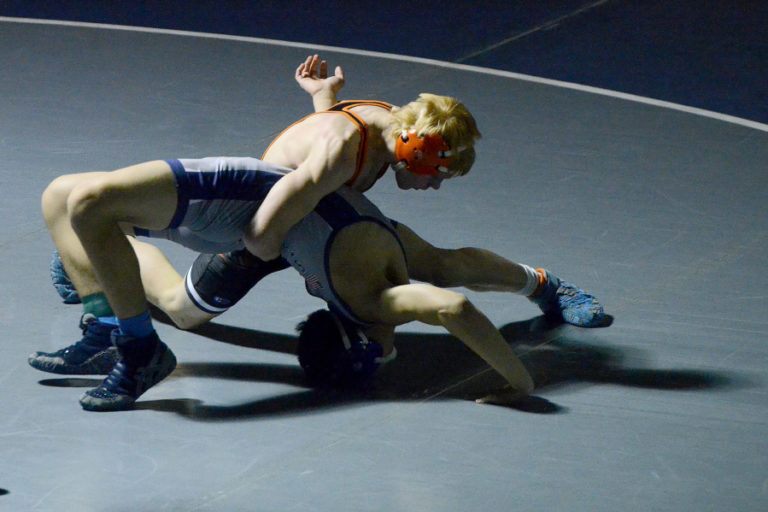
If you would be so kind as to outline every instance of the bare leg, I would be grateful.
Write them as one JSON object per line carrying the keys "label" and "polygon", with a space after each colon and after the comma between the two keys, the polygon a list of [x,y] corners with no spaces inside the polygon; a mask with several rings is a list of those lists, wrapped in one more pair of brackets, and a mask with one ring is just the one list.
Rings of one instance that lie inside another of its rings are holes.
{"label": "bare leg", "polygon": [[99,172],[66,175],[56,178],[45,190],[42,197],[42,209],[46,224],[53,240],[68,276],[82,298],[102,291],[101,285],[96,278],[91,264],[79,239],[72,229],[67,203],[68,198],[72,191],[78,184],[102,177],[107,173]]}
{"label": "bare leg", "polygon": [[[92,265],[78,237],[72,228],[67,205],[68,197],[76,186],[90,180],[103,178],[107,173],[99,172],[66,175],[56,178],[44,191],[42,199],[42,208],[45,220],[68,276],[81,297],[103,292],[102,286],[96,278]],[[184,286],[183,278],[176,270],[158,248],[150,244],[128,237],[139,261],[142,284],[145,290],[147,300],[165,312],[179,328],[189,329],[205,323],[216,316],[200,310],[189,299]]]}
{"label": "bare leg", "polygon": [[[147,309],[145,295],[141,282],[138,260],[121,227],[123,223],[150,229],[162,229],[168,226],[176,209],[177,195],[173,175],[168,164],[162,161],[154,161],[107,173],[94,174],[76,184],[67,198],[67,210],[71,224],[70,230],[61,222],[56,223],[56,230],[52,235],[65,264],[78,265],[82,249],[93,269],[94,283],[73,281],[76,287],[100,284],[117,318],[131,318],[141,314]],[[87,276],[86,265],[82,265],[80,274],[80,278]],[[76,243],[75,238],[79,239],[80,245]]]}
{"label": "bare leg", "polygon": [[95,294],[102,291],[118,320],[120,332],[115,341],[120,359],[102,384],[81,396],[80,403],[86,410],[116,410],[130,407],[141,394],[173,371],[177,362],[168,347],[160,341],[151,325],[137,256],[123,229],[132,226],[150,229],[163,229],[169,225],[177,208],[177,193],[173,174],[167,162],[154,161],[107,173],[90,173],[86,175],[62,177],[50,185],[43,196],[43,210],[52,236],[66,267],[72,271],[73,282],[82,295]]}
{"label": "bare leg", "polygon": [[183,277],[176,270],[161,251],[156,246],[128,237],[139,260],[142,281],[145,291],[147,300],[168,315],[177,327],[184,329],[190,329],[205,323],[218,316],[201,310],[191,301],[187,293]]}

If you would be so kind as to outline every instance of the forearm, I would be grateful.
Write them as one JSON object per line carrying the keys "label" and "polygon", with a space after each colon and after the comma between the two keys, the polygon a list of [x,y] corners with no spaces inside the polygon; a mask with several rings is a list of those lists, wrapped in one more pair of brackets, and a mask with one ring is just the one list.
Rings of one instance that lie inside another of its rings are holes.
{"label": "forearm", "polygon": [[[281,245],[290,229],[314,209],[323,197],[339,189],[354,173],[354,165],[357,155],[357,146],[346,142],[357,140],[347,138],[347,134],[329,133],[321,133],[313,139],[309,156],[293,171],[288,173],[278,180],[265,197],[244,235],[244,240],[247,250],[267,262],[280,256]],[[359,137],[355,131],[352,136]]]}
{"label": "forearm", "polygon": [[525,367],[490,320],[473,306],[469,301],[465,301],[457,308],[446,308],[438,313],[438,318],[443,326],[488,363],[495,370],[506,379],[510,386],[521,393],[528,394],[533,390],[534,386],[533,380]]}
{"label": "forearm", "polygon": [[338,102],[336,92],[331,90],[324,89],[318,92],[312,96],[313,105],[315,112],[323,111],[329,109]]}
{"label": "forearm", "polygon": [[413,283],[394,287],[384,290],[366,320],[391,325],[399,325],[416,320],[432,325],[441,325],[483,359],[506,380],[518,396],[528,395],[533,389],[534,385],[531,376],[500,333],[486,316],[478,310],[474,306],[463,294],[426,284]]}
{"label": "forearm", "polygon": [[282,243],[288,231],[294,225],[314,208],[316,203],[310,189],[310,182],[302,176],[301,172],[297,170],[288,174],[277,182],[269,192],[254,216],[244,236],[244,242],[248,251],[264,261],[268,261],[279,257]]}

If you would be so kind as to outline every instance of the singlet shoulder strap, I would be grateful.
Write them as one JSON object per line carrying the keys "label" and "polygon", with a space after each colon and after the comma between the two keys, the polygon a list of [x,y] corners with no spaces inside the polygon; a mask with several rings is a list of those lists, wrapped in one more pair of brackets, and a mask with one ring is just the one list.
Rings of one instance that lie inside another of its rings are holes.
{"label": "singlet shoulder strap", "polygon": [[348,119],[355,124],[360,135],[360,141],[356,158],[355,172],[352,177],[345,184],[352,187],[361,174],[366,159],[368,144],[368,126],[360,116],[351,111],[352,108],[359,106],[374,106],[388,110],[392,110],[392,105],[385,102],[374,100],[347,100],[338,103],[326,110],[310,114],[292,124],[281,132],[269,145],[262,156],[262,159],[277,139],[287,130],[311,116],[323,113],[338,113],[343,115]]}
{"label": "singlet shoulder strap", "polygon": [[373,106],[385,109],[389,111],[392,109],[392,105],[385,102],[373,100],[347,100],[338,103],[327,110],[327,112],[338,112],[343,114],[350,120],[357,125],[358,131],[360,135],[360,141],[356,161],[355,171],[351,179],[344,183],[348,186],[352,187],[359,177],[361,173],[366,160],[368,145],[368,126],[363,119],[350,110],[359,106]]}
{"label": "singlet shoulder strap", "polygon": [[338,103],[329,108],[327,111],[349,111],[349,109],[359,106],[374,106],[386,109],[387,110],[391,110],[393,106],[392,105],[382,101],[372,100],[346,100]]}

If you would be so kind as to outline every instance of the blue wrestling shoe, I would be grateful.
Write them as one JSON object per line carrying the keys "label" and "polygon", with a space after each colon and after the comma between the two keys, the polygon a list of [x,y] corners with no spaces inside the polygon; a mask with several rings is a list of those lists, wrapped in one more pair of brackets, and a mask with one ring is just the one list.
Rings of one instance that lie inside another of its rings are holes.
{"label": "blue wrestling shoe", "polygon": [[598,327],[604,325],[605,316],[603,307],[595,297],[590,295],[570,284],[562,281],[548,271],[540,269],[537,271],[546,274],[546,281],[540,291],[529,299],[538,305],[546,317],[582,327]]}
{"label": "blue wrestling shoe", "polygon": [[79,401],[83,409],[91,411],[112,411],[128,409],[132,407],[139,396],[169,375],[176,368],[176,358],[169,348],[160,340],[156,333],[143,338],[132,338],[120,335],[117,329],[112,337],[121,357],[108,376],[98,387],[85,392]]}
{"label": "blue wrestling shoe", "polygon": [[52,353],[36,352],[29,356],[28,363],[33,367],[42,371],[59,374],[98,375],[105,375],[111,371],[118,359],[117,349],[113,345],[111,341],[111,333],[116,326],[99,322],[93,314],[85,314],[81,317],[80,326],[83,332],[83,336],[81,340],[70,346]]}
{"label": "blue wrestling shoe", "polygon": [[54,250],[50,266],[50,272],[53,285],[65,304],[77,304],[81,302],[80,298],[64,268],[61,260],[58,251]]}

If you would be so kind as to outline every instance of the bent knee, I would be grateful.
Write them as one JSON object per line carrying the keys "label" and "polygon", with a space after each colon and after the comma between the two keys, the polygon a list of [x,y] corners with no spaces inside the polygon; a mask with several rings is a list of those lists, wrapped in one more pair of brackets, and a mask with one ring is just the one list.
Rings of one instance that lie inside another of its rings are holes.
{"label": "bent knee", "polygon": [[178,329],[185,330],[189,330],[194,329],[208,322],[212,319],[218,316],[204,311],[196,307],[186,294],[174,293],[169,293],[158,299],[159,303],[155,305],[164,312]]}
{"label": "bent knee", "polygon": [[177,328],[181,330],[193,330],[207,323],[217,315],[204,313],[197,313],[197,312],[190,314],[189,312],[181,311],[170,311],[166,313],[175,326]]}
{"label": "bent knee", "polygon": [[180,316],[172,314],[168,314],[169,317],[173,323],[175,327],[181,330],[192,330],[204,324],[209,320],[206,319],[201,319],[189,318],[185,316]]}
{"label": "bent knee", "polygon": [[98,181],[89,181],[75,185],[67,197],[66,202],[67,211],[74,227],[83,226],[87,224],[92,224],[96,221],[106,221],[111,220],[104,216],[107,211],[106,207],[109,188],[104,184]]}
{"label": "bent knee", "polygon": [[69,195],[77,183],[70,175],[65,175],[56,178],[49,184],[43,192],[41,199],[41,204],[44,217],[47,221],[60,218],[66,215],[68,210],[67,204]]}

